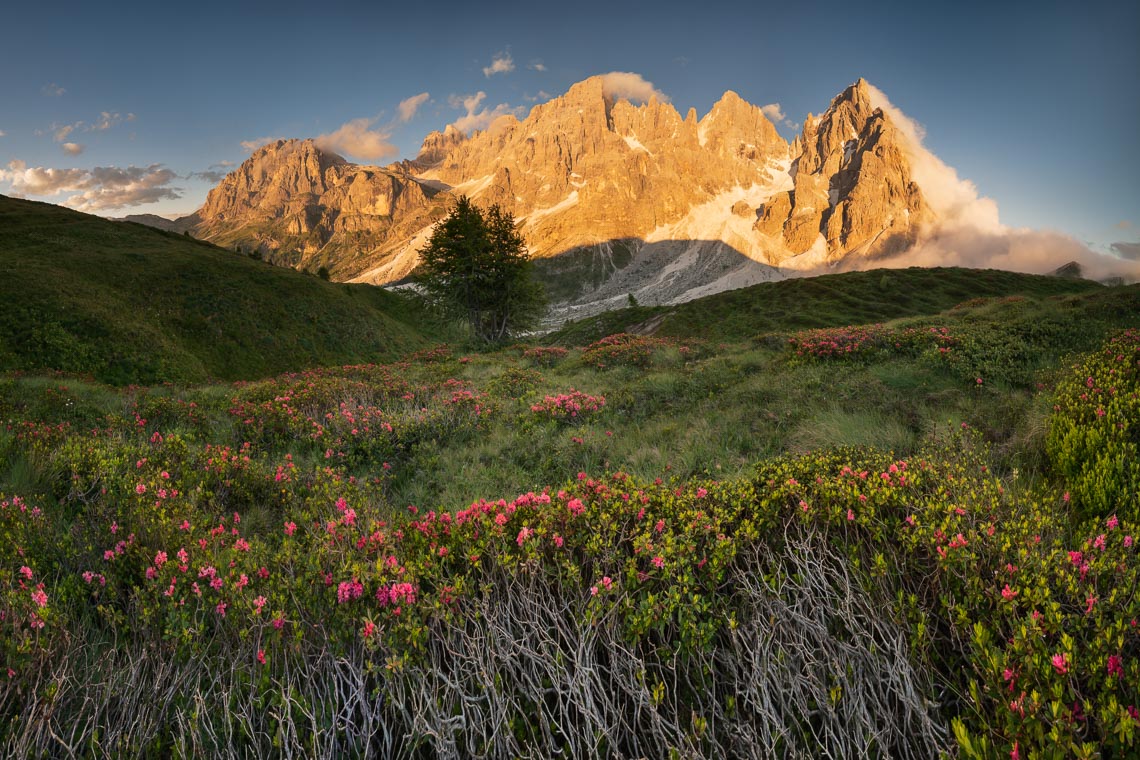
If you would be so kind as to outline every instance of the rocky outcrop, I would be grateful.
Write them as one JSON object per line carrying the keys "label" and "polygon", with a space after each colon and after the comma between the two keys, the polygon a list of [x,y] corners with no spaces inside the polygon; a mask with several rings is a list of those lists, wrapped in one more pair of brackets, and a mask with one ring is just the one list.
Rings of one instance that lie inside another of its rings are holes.
{"label": "rocky outcrop", "polygon": [[426,136],[419,153],[413,163],[419,170],[427,169],[437,164],[445,158],[448,153],[467,140],[467,135],[452,125],[448,125],[443,132],[433,131]]}
{"label": "rocky outcrop", "polygon": [[669,104],[653,98],[641,106],[610,96],[600,76],[575,84],[564,96],[535,107],[524,121],[506,116],[453,150],[426,176],[485,202],[497,203],[513,212],[523,223],[523,232],[531,251],[538,256],[550,256],[613,239],[643,237],[655,228],[675,222],[693,207],[730,188],[772,182],[773,162],[787,158],[787,145],[761,111],[729,91],[699,123],[692,109],[684,118]]}
{"label": "rocky outcrop", "polygon": [[762,234],[778,238],[787,250],[785,257],[803,253],[822,244],[831,262],[852,254],[870,257],[894,252],[912,245],[923,226],[934,220],[912,175],[902,142],[905,138],[882,110],[872,107],[869,86],[861,78],[833,100],[828,110],[820,118],[809,115],[792,148],[801,148],[792,163],[794,188],[773,198],[762,207],[754,229]]}
{"label": "rocky outcrop", "polygon": [[912,146],[888,114],[874,105],[872,88],[862,79],[844,90],[818,118],[810,114],[790,146],[760,109],[728,90],[701,119],[692,108],[682,116],[671,104],[653,97],[639,106],[608,91],[606,77],[593,77],[573,85],[564,95],[534,107],[525,119],[505,115],[470,137],[452,126],[426,136],[417,158],[384,167],[354,165],[306,140],[277,141],[261,148],[213,190],[197,214],[181,221],[197,235],[221,244],[256,248],[273,262],[308,269],[327,266],[335,279],[385,284],[406,276],[417,264],[419,250],[455,195],[468,195],[481,205],[495,203],[514,214],[532,256],[549,260],[550,288],[577,310],[587,299],[620,301],[631,293],[648,304],[658,296],[674,300],[782,275],[778,269],[812,269],[859,257],[873,258],[911,245],[926,226],[937,222],[911,172]]}
{"label": "rocky outcrop", "polygon": [[354,165],[335,154],[323,151],[310,140],[282,140],[263,146],[211,191],[199,212],[193,234],[218,243],[256,250],[275,263],[307,269],[326,266],[334,276],[349,277],[381,258],[386,249],[400,244],[431,222],[431,214],[439,204],[432,201],[438,190],[422,184],[410,175],[380,168]]}

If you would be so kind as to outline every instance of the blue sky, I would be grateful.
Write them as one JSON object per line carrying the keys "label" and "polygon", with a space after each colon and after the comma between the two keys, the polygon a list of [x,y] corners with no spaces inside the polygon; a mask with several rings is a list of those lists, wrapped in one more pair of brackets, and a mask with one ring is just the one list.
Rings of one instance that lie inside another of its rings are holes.
{"label": "blue sky", "polygon": [[[24,3],[4,8],[0,68],[0,194],[24,189],[29,197],[72,205],[107,215],[189,213],[201,203],[216,177],[249,155],[243,144],[263,138],[329,135],[358,119],[340,138],[385,162],[415,155],[423,135],[469,115],[469,124],[502,109],[522,110],[592,74],[635,71],[667,95],[683,114],[692,105],[702,116],[727,88],[758,105],[777,104],[790,122],[800,122],[861,75],[926,128],[926,147],[997,202],[1005,225],[1059,230],[1104,249],[1111,241],[1140,241],[1140,3],[1134,3],[856,3],[664,2],[633,7],[610,1],[566,4],[442,2],[412,6],[330,0],[320,3]],[[409,119],[401,119],[400,103],[424,92],[429,95]]]}

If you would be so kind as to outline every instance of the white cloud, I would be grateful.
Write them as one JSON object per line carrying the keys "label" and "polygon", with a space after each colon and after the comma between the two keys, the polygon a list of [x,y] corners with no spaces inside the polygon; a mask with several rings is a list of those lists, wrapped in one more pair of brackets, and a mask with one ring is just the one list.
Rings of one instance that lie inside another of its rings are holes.
{"label": "white cloud", "polygon": [[64,142],[73,132],[80,131],[87,132],[108,130],[126,121],[130,122],[136,119],[135,113],[128,113],[125,117],[117,112],[102,111],[95,122],[91,123],[82,120],[62,126],[52,125],[53,137],[57,142]]}
{"label": "white cloud", "polygon": [[61,146],[64,153],[74,156],[82,153],[84,149],[83,145],[72,142],[66,142]]}
{"label": "white cloud", "polygon": [[181,198],[179,189],[168,185],[178,177],[172,171],[157,163],[146,167],[95,167],[91,169],[61,169],[27,166],[25,162],[17,160],[9,163],[6,170],[0,168],[0,180],[10,183],[12,190],[23,195],[54,196],[74,192],[62,204],[86,212],[118,208]]}
{"label": "white cloud", "polygon": [[508,115],[517,115],[522,109],[517,107],[513,108],[504,103],[499,104],[492,108],[479,108],[486,97],[486,92],[480,91],[471,95],[451,95],[447,101],[452,108],[465,110],[465,114],[450,125],[468,134],[473,130],[485,130],[498,118]]}
{"label": "white cloud", "polygon": [[2,130],[0,130],[0,138],[4,137],[6,136],[6,132]]}
{"label": "white cloud", "polygon": [[927,203],[940,219],[943,227],[969,227],[984,231],[999,232],[1005,230],[999,221],[997,204],[991,199],[979,196],[976,187],[972,182],[959,178],[956,172],[923,146],[925,134],[923,127],[896,108],[880,90],[868,84],[872,106],[883,110],[904,136],[904,146],[911,164],[912,177],[919,186]]}
{"label": "white cloud", "polygon": [[611,72],[601,75],[603,82],[603,91],[606,96],[616,99],[624,98],[637,103],[644,103],[655,97],[661,103],[669,103],[669,97],[659,90],[650,82],[646,80],[639,74],[631,72]]}
{"label": "white cloud", "polygon": [[866,264],[873,267],[954,266],[974,268],[988,268],[1044,274],[1074,261],[1081,265],[1083,276],[1095,279],[1121,277],[1129,281],[1140,281],[1140,262],[1095,252],[1070,236],[1055,231],[1005,228],[996,230],[965,226],[940,230],[921,241],[913,248],[885,260],[876,259]]}
{"label": "white cloud", "polygon": [[872,107],[881,108],[902,135],[902,147],[911,166],[911,176],[922,191],[925,201],[938,218],[937,224],[921,232],[917,245],[888,258],[861,262],[858,266],[893,267],[926,266],[957,266],[975,268],[989,268],[1036,273],[1048,273],[1072,261],[1081,265],[1084,276],[1096,279],[1119,276],[1129,280],[1140,280],[1140,263],[1097,252],[1068,235],[1054,231],[1010,228],[1000,223],[997,205],[992,199],[980,196],[974,183],[958,177],[956,172],[923,146],[925,134],[922,126],[896,108],[881,91],[868,84]]}
{"label": "white cloud", "polygon": [[782,122],[786,120],[786,116],[779,103],[772,103],[762,106],[760,109],[763,114],[771,121],[774,123]]}
{"label": "white cloud", "polygon": [[547,71],[547,68],[541,60],[537,59],[528,64],[527,68],[534,71],[543,72]]}
{"label": "white cloud", "polygon": [[128,113],[125,117],[118,113],[114,113],[102,111],[99,120],[88,128],[88,131],[105,131],[125,121],[134,121],[136,117],[133,113]]}
{"label": "white cloud", "polygon": [[240,142],[241,147],[250,153],[254,152],[261,147],[267,144],[276,142],[280,140],[285,139],[278,136],[267,136],[245,140]]}
{"label": "white cloud", "polygon": [[483,68],[484,75],[488,78],[499,73],[507,73],[513,71],[515,67],[513,60],[509,52],[501,52],[494,55],[491,65]]}
{"label": "white cloud", "polygon": [[524,94],[523,98],[529,102],[545,101],[550,99],[554,96],[544,90],[540,90],[533,96]]}
{"label": "white cloud", "polygon": [[1131,242],[1119,241],[1110,244],[1111,249],[1115,252],[1117,256],[1134,261],[1140,261],[1140,242]]}
{"label": "white cloud", "polygon": [[66,93],[66,89],[53,82],[42,87],[41,91],[45,96],[52,97],[59,97]]}
{"label": "white cloud", "polygon": [[401,122],[407,122],[412,119],[423,104],[428,101],[430,97],[428,92],[425,92],[412,96],[400,102],[397,108],[398,117]]}
{"label": "white cloud", "polygon": [[335,131],[318,136],[314,141],[319,148],[326,150],[349,155],[366,160],[377,160],[397,154],[398,150],[389,140],[391,135],[388,131],[371,129],[376,118],[359,118],[347,122]]}

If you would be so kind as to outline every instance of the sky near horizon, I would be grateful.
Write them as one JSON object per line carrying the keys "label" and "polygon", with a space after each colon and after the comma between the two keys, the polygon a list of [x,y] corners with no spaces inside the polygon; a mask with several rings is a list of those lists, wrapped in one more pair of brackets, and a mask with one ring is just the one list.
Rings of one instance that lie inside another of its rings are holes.
{"label": "sky near horizon", "polygon": [[147,212],[170,216],[193,212],[220,178],[269,138],[316,137],[354,161],[382,164],[416,155],[424,134],[451,124],[475,130],[506,111],[519,115],[591,75],[630,71],[685,112],[692,106],[702,116],[728,88],[765,109],[785,138],[792,138],[808,112],[819,113],[849,84],[862,75],[925,128],[925,146],[997,203],[1004,225],[1061,231],[1104,252],[1116,241],[1133,245],[1116,251],[1140,252],[1140,2],[858,3],[666,2],[636,5],[588,0],[575,4],[436,2],[415,6],[371,2],[67,2],[8,4],[0,16],[0,191],[110,216]]}

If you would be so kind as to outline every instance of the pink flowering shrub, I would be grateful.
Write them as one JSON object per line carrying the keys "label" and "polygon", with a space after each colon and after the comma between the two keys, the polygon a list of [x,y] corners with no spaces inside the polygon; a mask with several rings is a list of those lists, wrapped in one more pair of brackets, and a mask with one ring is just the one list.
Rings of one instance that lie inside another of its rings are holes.
{"label": "pink flowering shrub", "polygon": [[654,352],[669,345],[669,341],[662,339],[625,333],[620,333],[603,338],[582,349],[582,360],[584,364],[600,369],[610,368],[621,366],[648,367]]}
{"label": "pink flowering shrub", "polygon": [[555,346],[550,347],[535,347],[524,350],[522,355],[524,359],[528,359],[533,364],[546,367],[552,367],[567,356],[569,352],[566,348]]}
{"label": "pink flowering shrub", "polygon": [[1112,338],[1098,351],[1074,366],[1057,388],[1046,443],[1050,460],[1072,494],[1075,505],[1085,514],[1103,517],[1113,513],[1140,519],[1140,330],[1129,329]]}
{"label": "pink flowering shrub", "polygon": [[541,402],[536,403],[531,406],[531,411],[539,416],[564,421],[581,421],[584,417],[601,410],[606,404],[604,396],[593,396],[571,388],[568,392],[554,395],[546,395]]}

